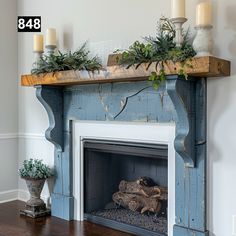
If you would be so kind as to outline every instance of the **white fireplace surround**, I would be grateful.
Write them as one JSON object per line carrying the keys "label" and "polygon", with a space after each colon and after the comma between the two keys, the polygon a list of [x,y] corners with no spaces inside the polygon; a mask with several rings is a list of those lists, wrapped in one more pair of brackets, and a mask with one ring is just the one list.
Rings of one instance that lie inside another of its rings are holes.
{"label": "white fireplace surround", "polygon": [[73,193],[75,199],[74,204],[74,219],[76,220],[83,221],[84,215],[84,202],[83,195],[84,197],[83,188],[84,190],[83,181],[83,139],[92,139],[126,141],[149,143],[164,144],[168,145],[168,236],[173,236],[173,226],[175,222],[175,152],[174,148],[175,128],[175,123],[161,123],[127,122],[99,122],[93,121],[89,122],[81,121],[74,121],[73,124]]}

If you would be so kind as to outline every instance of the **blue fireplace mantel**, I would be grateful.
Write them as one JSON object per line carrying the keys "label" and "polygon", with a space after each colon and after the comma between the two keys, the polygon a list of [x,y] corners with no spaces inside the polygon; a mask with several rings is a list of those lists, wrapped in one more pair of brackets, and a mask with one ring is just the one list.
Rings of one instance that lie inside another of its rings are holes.
{"label": "blue fireplace mantel", "polygon": [[175,74],[181,68],[180,64],[167,61],[164,66],[168,74],[166,82],[156,92],[146,81],[151,72],[157,70],[154,64],[148,66],[144,63],[135,69],[128,69],[116,65],[116,55],[109,55],[107,70],[92,73],[87,71],[59,71],[54,73],[35,75],[23,75],[20,82],[24,86],[35,86],[37,97],[46,110],[49,118],[49,127],[46,132],[46,139],[55,145],[55,155],[54,159],[56,174],[54,189],[52,195],[52,215],[67,220],[72,220],[74,216],[73,177],[72,146],[72,122],[76,120],[87,121],[97,121],[144,122],[151,123],[172,122],[176,124],[176,135],[174,144],[176,153],[175,200],[176,210],[175,208],[176,220],[172,236],[208,236],[206,214],[206,145],[206,77],[230,76],[230,61],[210,56],[192,58],[191,65],[187,70],[189,77],[188,81]]}
{"label": "blue fireplace mantel", "polygon": [[47,111],[50,125],[46,133],[46,138],[55,145],[55,168],[57,174],[54,189],[52,196],[52,215],[68,220],[73,220],[74,202],[73,196],[72,149],[72,120],[109,121],[176,122],[176,130],[175,146],[176,154],[176,211],[176,223],[174,227],[174,236],[207,236],[208,232],[206,226],[206,79],[195,78],[193,77],[186,80],[176,75],[172,75],[167,77],[166,83],[161,86],[158,91],[154,90],[145,81],[122,83],[95,84],[75,86],[58,86],[36,85],[36,92],[37,97]]}

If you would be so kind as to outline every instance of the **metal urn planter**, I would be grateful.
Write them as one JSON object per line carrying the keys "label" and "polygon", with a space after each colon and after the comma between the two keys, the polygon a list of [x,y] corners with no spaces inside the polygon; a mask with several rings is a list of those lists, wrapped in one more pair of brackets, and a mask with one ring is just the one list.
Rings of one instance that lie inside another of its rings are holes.
{"label": "metal urn planter", "polygon": [[24,178],[26,182],[26,184],[30,194],[30,198],[26,203],[25,209],[20,211],[20,214],[34,218],[41,217],[48,215],[52,214],[51,213],[50,209],[47,209],[46,205],[42,199],[40,197],[43,188],[45,183],[45,180],[53,176],[53,171],[48,165],[44,164],[42,160],[36,159],[32,159],[31,157],[31,159],[23,161],[23,165],[22,166],[19,170],[19,174],[23,180]]}
{"label": "metal urn planter", "polygon": [[25,179],[28,190],[30,194],[30,198],[26,203],[25,209],[20,211],[20,214],[34,218],[46,216],[51,214],[51,212],[50,210],[46,208],[46,205],[42,199],[40,198],[43,187],[46,179],[40,179],[26,178],[22,178]]}

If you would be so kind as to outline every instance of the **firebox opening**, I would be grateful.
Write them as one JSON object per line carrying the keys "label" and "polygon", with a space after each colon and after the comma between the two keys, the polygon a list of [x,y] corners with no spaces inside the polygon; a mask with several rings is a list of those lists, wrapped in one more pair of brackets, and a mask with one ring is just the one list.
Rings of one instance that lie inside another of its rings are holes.
{"label": "firebox opening", "polygon": [[167,235],[168,227],[167,207],[168,169],[168,146],[166,145],[114,141],[96,140],[83,139],[84,155],[84,218],[89,221],[137,235],[145,235],[162,236]]}

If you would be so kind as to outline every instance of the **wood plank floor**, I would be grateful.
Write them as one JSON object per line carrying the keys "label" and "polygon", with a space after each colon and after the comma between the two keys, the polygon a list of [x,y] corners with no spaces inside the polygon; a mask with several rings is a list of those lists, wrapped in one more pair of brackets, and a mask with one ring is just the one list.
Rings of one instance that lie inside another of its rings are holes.
{"label": "wood plank floor", "polygon": [[24,208],[24,203],[20,201],[12,201],[12,202],[0,204],[0,236],[132,236],[129,234],[114,230],[88,222],[84,222],[72,221],[68,222],[55,217],[50,217],[34,219],[19,215],[19,210]]}

